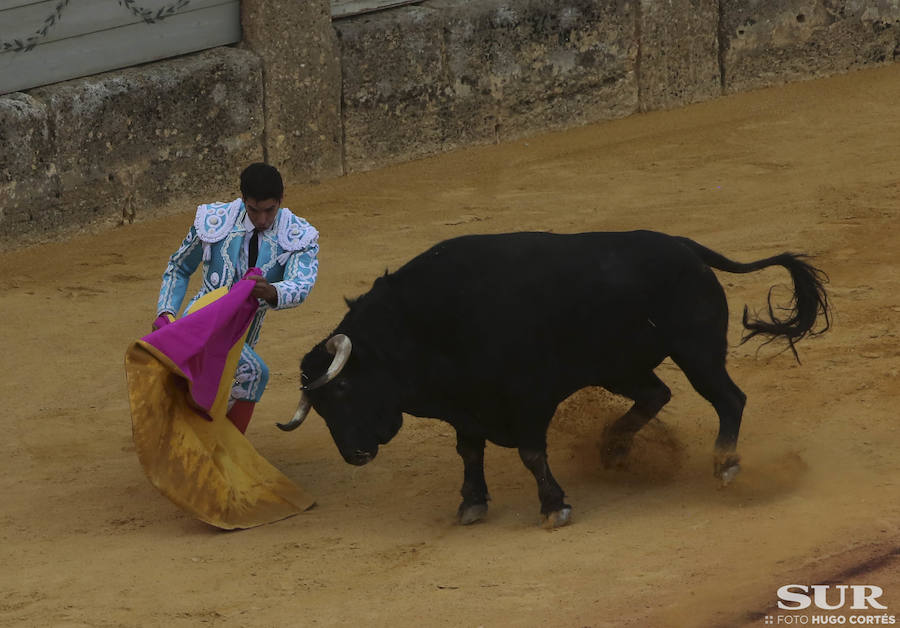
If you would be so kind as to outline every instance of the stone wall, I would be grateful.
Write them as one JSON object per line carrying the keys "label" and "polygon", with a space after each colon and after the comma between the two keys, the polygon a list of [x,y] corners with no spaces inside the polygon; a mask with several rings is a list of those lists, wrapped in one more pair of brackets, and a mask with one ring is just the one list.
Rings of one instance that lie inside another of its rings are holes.
{"label": "stone wall", "polygon": [[836,73],[897,60],[900,56],[900,0],[718,0],[721,4],[721,36],[723,84],[725,92],[730,93]]}
{"label": "stone wall", "polygon": [[235,196],[239,170],[250,162],[264,160],[276,165],[297,182],[341,175],[340,70],[336,34],[331,24],[329,0],[242,0],[243,40],[239,47],[223,47],[173,59],[0,96],[0,250],[48,239],[84,227],[120,224],[210,200],[227,200]]}
{"label": "stone wall", "polygon": [[679,107],[713,98],[721,94],[721,79],[718,55],[719,0],[671,0],[664,2],[643,0],[638,6],[640,11],[636,37],[641,47],[637,56],[640,110],[645,111]]}
{"label": "stone wall", "polygon": [[263,99],[259,58],[249,52],[228,48],[220,48],[189,56],[0,97],[0,241],[11,247],[71,228],[95,223],[114,224],[133,221],[137,212],[160,203],[192,198],[227,188],[240,165],[263,157]]}
{"label": "stone wall", "polygon": [[614,0],[484,0],[480,2],[432,0],[423,4],[334,23],[341,40],[343,79],[343,105],[345,168],[350,171],[370,168],[472,144],[507,140],[534,132],[624,116],[636,111],[637,86],[634,62],[637,43],[634,36],[635,5]]}
{"label": "stone wall", "polygon": [[241,166],[262,159],[280,167],[293,183],[378,167],[470,145],[508,140],[540,132],[685,105],[736,92],[891,62],[900,58],[900,0],[428,0],[417,5],[331,22],[328,0],[242,0],[243,40],[238,48],[224,48],[0,97],[0,248],[13,247],[86,225],[130,222],[163,210],[232,196]]}
{"label": "stone wall", "polygon": [[473,144],[510,140],[525,135],[649,111],[683,106],[734,92],[808,79],[900,59],[900,0],[430,0],[414,6],[335,22],[341,49],[345,172],[363,170]]}
{"label": "stone wall", "polygon": [[341,161],[340,78],[340,61],[336,35],[331,23],[329,0],[242,0],[243,47],[253,51],[262,61],[265,102],[265,160],[290,174],[293,178],[306,181],[317,178],[338,176],[343,173]]}

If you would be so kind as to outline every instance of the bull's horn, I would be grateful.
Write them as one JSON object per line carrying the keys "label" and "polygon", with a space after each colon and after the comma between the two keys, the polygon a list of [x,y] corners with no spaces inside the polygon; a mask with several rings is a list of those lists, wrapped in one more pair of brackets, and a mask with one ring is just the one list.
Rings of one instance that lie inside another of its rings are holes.
{"label": "bull's horn", "polygon": [[304,386],[304,390],[313,390],[322,386],[333,380],[339,374],[346,364],[349,358],[352,348],[352,344],[348,336],[341,334],[337,334],[328,340],[326,344],[326,348],[328,352],[334,355],[332,362],[324,374],[308,385]]}
{"label": "bull's horn", "polygon": [[325,347],[334,357],[326,373],[310,384],[302,387],[302,393],[294,417],[286,424],[276,423],[277,427],[285,431],[291,431],[300,426],[308,414],[311,408],[311,402],[306,392],[324,385],[336,377],[347,363],[352,349],[350,338],[343,334],[337,334],[328,340]]}
{"label": "bull's horn", "polygon": [[346,364],[349,358],[352,348],[352,344],[349,337],[343,334],[337,334],[330,339],[326,344],[326,349],[335,356],[330,367],[326,372],[327,380],[325,381],[330,381],[339,374]]}
{"label": "bull's horn", "polygon": [[311,403],[305,391],[301,395],[296,412],[292,419],[287,424],[280,423],[276,423],[277,427],[284,431],[290,431],[295,429],[300,426],[308,414],[311,408]]}

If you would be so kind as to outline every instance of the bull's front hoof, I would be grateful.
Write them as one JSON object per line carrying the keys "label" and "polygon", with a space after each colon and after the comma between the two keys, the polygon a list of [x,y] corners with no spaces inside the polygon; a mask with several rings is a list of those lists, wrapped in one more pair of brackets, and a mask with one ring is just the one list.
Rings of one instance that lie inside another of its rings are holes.
{"label": "bull's front hoof", "polygon": [[740,471],[740,456],[734,453],[728,454],[717,454],[714,460],[714,476],[720,480],[723,487],[727,486],[737,475]]}
{"label": "bull's front hoof", "polygon": [[554,529],[562,527],[570,523],[572,510],[570,506],[566,506],[559,510],[551,512],[544,515],[542,526],[547,529]]}
{"label": "bull's front hoof", "polygon": [[482,520],[486,517],[488,506],[486,503],[482,504],[467,505],[464,503],[459,506],[457,515],[459,525],[469,525]]}

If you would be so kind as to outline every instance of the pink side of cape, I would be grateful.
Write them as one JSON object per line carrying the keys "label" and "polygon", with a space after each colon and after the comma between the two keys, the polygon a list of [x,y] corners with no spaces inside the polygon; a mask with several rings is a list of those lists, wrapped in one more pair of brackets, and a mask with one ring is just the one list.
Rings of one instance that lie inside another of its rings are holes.
{"label": "pink side of cape", "polygon": [[[230,350],[243,336],[250,324],[258,308],[258,300],[250,295],[256,281],[244,279],[234,284],[227,294],[208,305],[163,327],[141,339],[163,353],[177,365],[191,383],[191,393],[195,403],[208,411],[215,400],[221,380],[226,359]],[[252,269],[244,275],[260,274],[259,269]]]}

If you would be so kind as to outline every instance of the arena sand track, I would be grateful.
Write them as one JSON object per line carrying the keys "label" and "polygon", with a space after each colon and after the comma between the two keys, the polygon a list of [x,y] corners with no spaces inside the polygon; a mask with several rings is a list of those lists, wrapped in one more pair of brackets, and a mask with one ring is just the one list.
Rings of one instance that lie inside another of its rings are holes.
{"label": "arena sand track", "polygon": [[[273,378],[247,435],[268,459],[319,498],[316,509],[283,522],[237,533],[221,533],[189,518],[148,485],[133,451],[123,369],[124,348],[149,328],[164,261],[191,223],[191,207],[171,217],[2,255],[3,437],[0,441],[0,624],[22,626],[328,626],[720,626],[763,625],[783,584],[822,582],[881,585],[889,614],[900,613],[900,475],[900,338],[900,149],[900,64],[891,67],[731,97],[677,111],[655,113],[504,145],[474,149],[315,185],[290,187],[285,202],[321,229],[321,276],[307,304],[270,317],[260,343]],[[440,422],[409,418],[397,438],[368,467],[354,468],[341,461],[321,419],[314,414],[298,432],[283,434],[273,424],[290,416],[297,400],[298,357],[333,329],[346,309],[342,299],[364,293],[375,278],[439,240],[460,234],[532,229],[564,232],[650,228],[688,236],[742,261],[788,250],[809,252],[831,276],[834,330],[799,345],[802,366],[774,346],[738,345],[741,306],[762,307],[769,286],[789,281],[779,268],[745,276],[721,274],[732,309],[730,371],[749,398],[741,438],[744,472],[724,491],[711,476],[716,417],[675,367],[666,362],[657,371],[675,392],[672,402],[639,439],[629,471],[603,471],[595,447],[604,424],[626,408],[626,402],[595,389],[579,393],[560,407],[550,432],[550,461],[574,508],[574,525],[551,533],[540,528],[535,486],[514,451],[488,446],[487,477],[493,500],[486,523],[464,528],[453,524],[462,474],[452,431]]]}

